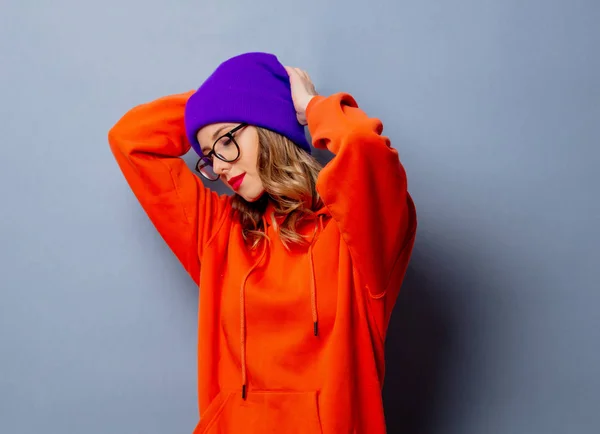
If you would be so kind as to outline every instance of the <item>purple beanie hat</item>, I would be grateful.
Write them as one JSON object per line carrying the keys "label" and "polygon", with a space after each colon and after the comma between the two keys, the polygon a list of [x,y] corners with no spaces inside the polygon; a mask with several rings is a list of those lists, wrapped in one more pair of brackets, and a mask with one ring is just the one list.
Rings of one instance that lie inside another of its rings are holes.
{"label": "purple beanie hat", "polygon": [[288,138],[307,153],[311,154],[311,148],[306,138],[304,128],[298,121],[293,103],[288,73],[275,55],[255,52],[238,55],[222,63],[189,99],[186,104],[184,118],[187,137],[195,151],[203,156],[196,135],[201,128],[212,123],[229,122],[242,122],[276,132]]}

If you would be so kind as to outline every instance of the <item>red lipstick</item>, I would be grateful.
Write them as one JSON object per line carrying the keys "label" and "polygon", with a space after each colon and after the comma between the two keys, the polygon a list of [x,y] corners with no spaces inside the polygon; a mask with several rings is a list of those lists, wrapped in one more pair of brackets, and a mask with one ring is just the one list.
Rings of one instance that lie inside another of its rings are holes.
{"label": "red lipstick", "polygon": [[245,173],[242,174],[234,177],[228,180],[229,185],[233,188],[234,191],[237,191],[240,187],[242,183],[245,176]]}

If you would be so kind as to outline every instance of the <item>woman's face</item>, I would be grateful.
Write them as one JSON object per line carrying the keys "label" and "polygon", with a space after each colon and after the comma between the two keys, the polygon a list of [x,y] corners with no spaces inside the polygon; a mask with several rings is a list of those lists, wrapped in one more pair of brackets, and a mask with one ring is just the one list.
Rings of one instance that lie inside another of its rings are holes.
{"label": "woman's face", "polygon": [[226,186],[249,202],[258,200],[264,192],[264,186],[259,176],[257,167],[259,148],[259,140],[257,131],[252,125],[245,126],[232,133],[229,132],[241,125],[238,123],[217,123],[203,127],[196,135],[204,155],[208,155],[214,148],[216,152],[226,156],[228,160],[233,158],[237,155],[236,142],[239,147],[239,156],[234,162],[226,162],[212,155],[212,164],[214,172],[219,176]]}

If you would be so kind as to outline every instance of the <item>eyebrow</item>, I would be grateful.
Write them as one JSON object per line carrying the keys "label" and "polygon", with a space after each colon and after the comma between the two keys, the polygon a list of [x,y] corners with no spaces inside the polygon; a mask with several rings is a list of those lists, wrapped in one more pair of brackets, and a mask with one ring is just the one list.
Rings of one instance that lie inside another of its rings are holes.
{"label": "eyebrow", "polygon": [[215,140],[221,136],[224,130],[231,129],[232,127],[232,125],[228,124],[222,126],[214,132],[212,136],[212,140]]}
{"label": "eyebrow", "polygon": [[[212,136],[212,140],[214,141],[218,138],[220,138],[224,130],[232,128],[231,127],[231,125],[227,124],[222,126],[215,131]],[[204,153],[208,152],[211,148],[212,147],[206,146],[202,146],[200,150]]]}

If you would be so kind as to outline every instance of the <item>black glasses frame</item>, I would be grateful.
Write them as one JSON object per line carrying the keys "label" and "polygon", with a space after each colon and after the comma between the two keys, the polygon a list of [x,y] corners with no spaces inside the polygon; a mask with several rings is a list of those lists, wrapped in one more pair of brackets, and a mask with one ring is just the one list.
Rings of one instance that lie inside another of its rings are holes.
{"label": "black glasses frame", "polygon": [[[206,179],[213,182],[219,180],[220,177],[218,176],[214,179],[207,176],[199,169],[201,163],[212,166],[213,156],[225,162],[231,163],[236,161],[240,156],[240,149],[239,145],[235,139],[234,134],[240,130],[249,125],[246,123],[242,123],[237,126],[226,133],[217,138],[214,143],[211,150],[204,156],[200,157],[195,166],[195,170],[199,173]],[[224,138],[230,139],[235,146],[237,151],[235,158],[231,159],[227,159],[221,155],[215,152],[215,148],[218,142]]]}

